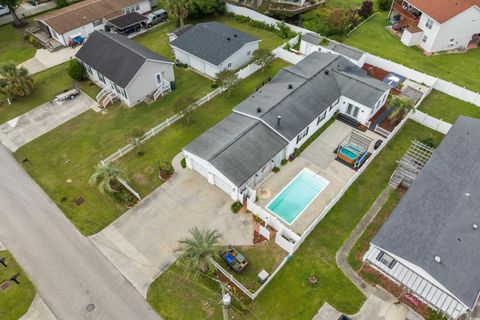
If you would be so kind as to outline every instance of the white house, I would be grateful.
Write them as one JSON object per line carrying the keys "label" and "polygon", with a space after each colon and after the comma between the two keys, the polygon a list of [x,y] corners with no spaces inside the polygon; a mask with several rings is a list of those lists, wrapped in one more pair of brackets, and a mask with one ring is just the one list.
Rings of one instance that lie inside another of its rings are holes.
{"label": "white house", "polygon": [[408,46],[413,46],[417,45],[427,52],[435,52],[459,49],[463,49],[476,45],[480,39],[480,0],[395,0],[392,4],[389,16],[395,23],[392,28],[401,33],[401,42]]}
{"label": "white house", "polygon": [[309,55],[296,65],[285,68],[266,85],[234,108],[232,114],[184,148],[184,153],[188,167],[197,171],[207,178],[209,182],[221,188],[235,200],[242,200],[274,167],[279,166],[283,159],[287,159],[311,136],[339,111],[356,123],[366,124],[383,105],[387,99],[390,89],[388,85],[369,76],[361,69],[342,56],[325,53],[316,52]]}
{"label": "white house", "polygon": [[103,89],[96,99],[103,108],[115,99],[119,99],[127,105],[131,107],[143,101],[148,97],[155,99],[171,91],[171,83],[174,79],[173,63],[161,56],[122,35],[100,31],[95,31],[76,54],[76,58],[83,64],[90,79]]}
{"label": "white house", "polygon": [[480,245],[480,171],[478,167],[480,131],[480,120],[460,116],[426,164],[405,195],[371,242],[370,248],[364,257],[365,261],[401,286],[405,291],[452,319],[456,319],[475,309],[480,291],[480,256],[478,252]]}
{"label": "white house", "polygon": [[251,60],[253,52],[259,48],[259,44],[261,40],[242,32],[224,25],[217,22],[207,22],[181,29],[181,32],[175,32],[170,34],[171,45],[174,51],[176,59],[181,62],[187,64],[192,68],[211,77],[215,77],[217,73],[226,69],[232,70],[240,68]]}
{"label": "white house", "polygon": [[79,36],[86,38],[92,33],[97,30],[105,30],[106,20],[117,17],[134,12],[141,14],[151,11],[151,0],[84,0],[68,6],[48,13],[35,18],[39,26],[47,36],[51,37],[60,43],[64,46],[68,46],[69,41],[74,37]]}

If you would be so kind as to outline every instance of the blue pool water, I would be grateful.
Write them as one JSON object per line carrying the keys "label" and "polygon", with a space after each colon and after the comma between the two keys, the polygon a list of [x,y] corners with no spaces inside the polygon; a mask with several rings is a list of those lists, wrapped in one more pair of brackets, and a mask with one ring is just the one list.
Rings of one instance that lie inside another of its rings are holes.
{"label": "blue pool water", "polygon": [[274,213],[288,224],[292,224],[310,204],[322,191],[328,185],[329,181],[316,174],[312,171],[305,168],[267,205],[267,209]]}

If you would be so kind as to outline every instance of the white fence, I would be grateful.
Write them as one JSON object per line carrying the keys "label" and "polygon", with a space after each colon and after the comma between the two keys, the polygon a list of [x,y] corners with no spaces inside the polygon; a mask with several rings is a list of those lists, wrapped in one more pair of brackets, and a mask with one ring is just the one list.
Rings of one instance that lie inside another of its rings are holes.
{"label": "white fence", "polygon": [[446,122],[440,119],[438,119],[427,114],[417,110],[417,111],[410,113],[409,118],[427,127],[443,134],[447,134],[450,129],[451,129],[452,125],[452,124]]}
{"label": "white fence", "polygon": [[456,98],[473,104],[480,107],[480,93],[476,93],[469,90],[465,88],[459,86],[451,82],[446,81],[439,78],[434,87],[436,89],[440,91]]}

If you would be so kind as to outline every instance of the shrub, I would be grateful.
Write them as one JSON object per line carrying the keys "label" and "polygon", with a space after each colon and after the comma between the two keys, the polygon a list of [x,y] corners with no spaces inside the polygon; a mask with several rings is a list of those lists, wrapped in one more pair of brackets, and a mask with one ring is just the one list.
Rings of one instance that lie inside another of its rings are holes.
{"label": "shrub", "polygon": [[186,160],[185,158],[182,158],[180,162],[182,168],[186,168],[187,167]]}
{"label": "shrub", "polygon": [[174,169],[171,163],[169,162],[164,162],[159,165],[159,171],[160,177],[164,180],[168,179],[174,173]]}
{"label": "shrub", "polygon": [[277,167],[277,166],[272,169],[272,170],[274,173],[278,173],[280,171],[280,167]]}
{"label": "shrub", "polygon": [[392,2],[392,0],[378,0],[378,6],[380,10],[384,11],[388,11],[390,9]]}
{"label": "shrub", "polygon": [[85,70],[83,66],[78,60],[74,59],[69,61],[67,68],[67,72],[70,77],[75,80],[80,81],[84,80],[85,78]]}
{"label": "shrub", "polygon": [[290,38],[294,36],[295,34],[286,24],[283,20],[282,22],[278,23],[277,22],[278,31],[279,35],[283,38]]}
{"label": "shrub", "polygon": [[288,160],[286,159],[282,159],[281,164],[283,166],[285,166],[288,162]]}
{"label": "shrub", "polygon": [[369,0],[364,0],[366,1],[363,1],[361,6],[358,11],[358,14],[365,19],[369,17],[373,12],[373,2]]}
{"label": "shrub", "polygon": [[68,4],[68,0],[54,0],[54,1],[56,4],[58,8],[66,7]]}
{"label": "shrub", "polygon": [[237,201],[235,202],[231,205],[231,211],[234,213],[238,213],[243,206],[241,202]]}

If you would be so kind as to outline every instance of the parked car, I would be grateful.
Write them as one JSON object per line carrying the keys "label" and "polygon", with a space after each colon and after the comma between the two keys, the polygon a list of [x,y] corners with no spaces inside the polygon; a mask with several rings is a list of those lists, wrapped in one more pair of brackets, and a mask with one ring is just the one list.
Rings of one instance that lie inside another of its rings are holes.
{"label": "parked car", "polygon": [[168,16],[166,10],[162,9],[158,10],[157,10],[146,15],[147,21],[144,23],[147,28],[151,28],[152,26],[157,24],[161,22],[165,22],[167,20]]}
{"label": "parked car", "polygon": [[0,6],[0,16],[2,16],[10,13],[9,9],[8,8],[8,7],[1,5]]}

